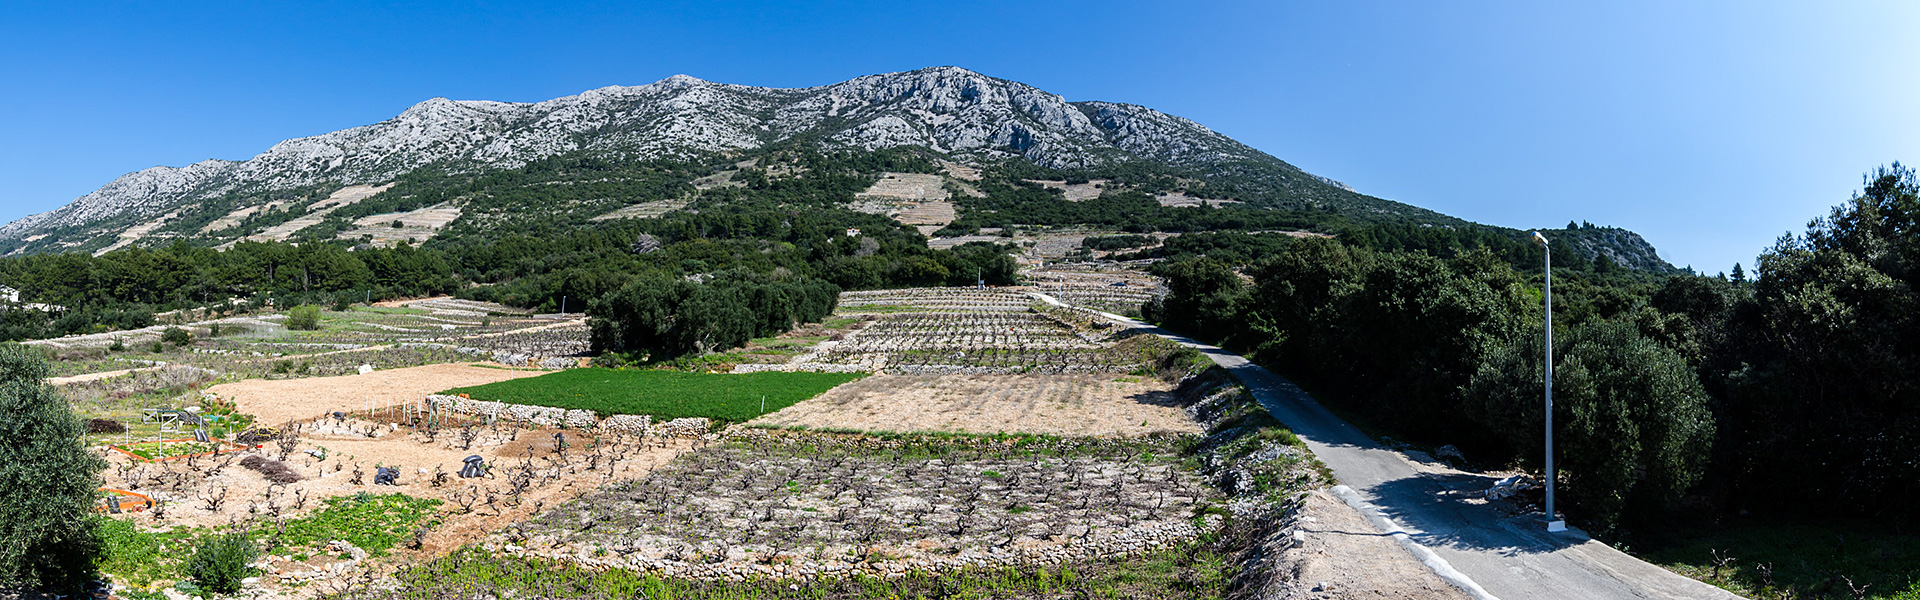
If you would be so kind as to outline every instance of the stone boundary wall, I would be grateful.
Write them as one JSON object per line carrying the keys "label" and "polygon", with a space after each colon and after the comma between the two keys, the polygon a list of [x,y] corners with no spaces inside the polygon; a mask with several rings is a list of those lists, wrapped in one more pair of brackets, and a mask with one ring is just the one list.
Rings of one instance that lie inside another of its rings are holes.
{"label": "stone boundary wall", "polygon": [[480,360],[489,360],[506,366],[523,367],[536,367],[548,370],[560,370],[578,367],[582,358],[577,356],[549,356],[504,350],[493,350],[468,346],[431,342],[407,342],[394,346],[400,349],[428,348],[443,349],[474,357]]}
{"label": "stone boundary wall", "polygon": [[602,429],[670,438],[697,438],[708,434],[712,426],[709,419],[697,417],[680,418],[656,424],[649,415],[614,415],[601,420],[593,411],[581,409],[568,409],[478,400],[456,396],[433,394],[426,397],[428,407],[436,412],[524,422],[540,426],[579,429]]}
{"label": "stone boundary wall", "polygon": [[[823,560],[797,556],[788,564],[766,564],[737,562],[707,563],[638,556],[614,555],[544,537],[516,540],[509,534],[496,534],[481,544],[484,548],[510,556],[543,559],[573,564],[591,570],[622,569],[669,578],[739,582],[757,578],[809,580],[863,576],[898,578],[916,571],[943,573],[966,568],[1025,567],[1049,567],[1083,560],[1145,554],[1199,538],[1203,531],[1192,522],[1180,521],[1142,525],[1081,539],[1024,547],[971,549],[955,556],[933,556],[881,561]],[[1208,515],[1202,519],[1208,529],[1218,529],[1224,519],[1217,515]]]}

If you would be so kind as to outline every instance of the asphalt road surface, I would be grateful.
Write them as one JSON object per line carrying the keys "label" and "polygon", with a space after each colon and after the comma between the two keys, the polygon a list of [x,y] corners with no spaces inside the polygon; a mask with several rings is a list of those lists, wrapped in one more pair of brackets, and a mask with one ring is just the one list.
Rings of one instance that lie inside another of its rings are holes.
{"label": "asphalt road surface", "polygon": [[[1738,599],[1737,595],[1649,564],[1591,539],[1576,528],[1560,533],[1547,533],[1543,513],[1511,515],[1481,500],[1482,494],[1497,478],[1419,464],[1400,453],[1383,447],[1321,406],[1299,387],[1238,355],[1121,316],[1103,313],[1109,318],[1142,327],[1203,352],[1242,381],[1271,414],[1294,431],[1333,472],[1339,483],[1353,490],[1347,499],[1364,513],[1379,509],[1373,517],[1391,519],[1382,530],[1404,532],[1403,546],[1443,577],[1481,598],[1579,600],[1596,599]],[[1059,305],[1058,300],[1036,293],[1042,300]]]}

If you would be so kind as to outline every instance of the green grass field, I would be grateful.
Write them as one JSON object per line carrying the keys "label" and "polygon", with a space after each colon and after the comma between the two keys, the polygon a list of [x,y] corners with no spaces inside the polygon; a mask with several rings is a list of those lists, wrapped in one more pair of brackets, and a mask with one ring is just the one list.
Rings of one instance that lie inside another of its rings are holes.
{"label": "green grass field", "polygon": [[601,416],[616,414],[649,415],[660,421],[684,417],[705,417],[723,422],[743,422],[762,415],[762,398],[766,414],[813,397],[839,385],[865,376],[857,373],[807,373],[768,372],[737,374],[718,374],[657,370],[634,370],[585,368],[566,370],[542,376],[449,390],[445,394],[465,394],[474,399],[594,411]]}

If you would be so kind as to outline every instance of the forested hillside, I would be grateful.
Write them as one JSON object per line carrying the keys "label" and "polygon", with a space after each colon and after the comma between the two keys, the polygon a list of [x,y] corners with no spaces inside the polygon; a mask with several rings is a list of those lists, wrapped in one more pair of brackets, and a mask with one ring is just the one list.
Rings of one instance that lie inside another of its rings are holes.
{"label": "forested hillside", "polygon": [[[1015,282],[1012,246],[977,241],[934,251],[921,231],[860,205],[857,197],[888,173],[943,174],[953,165],[937,152],[916,148],[821,153],[804,144],[787,144],[734,155],[672,160],[616,160],[580,153],[535,160],[521,167],[483,173],[424,167],[350,204],[302,212],[302,201],[338,194],[322,186],[256,197],[222,196],[155,229],[156,237],[93,256],[76,252],[30,254],[0,259],[0,283],[20,291],[23,301],[58,307],[54,310],[7,311],[5,339],[24,339],[143,326],[152,313],[191,307],[265,302],[324,302],[449,293],[553,312],[569,297],[584,305],[640,276],[703,277],[738,271],[779,279],[820,279],[847,289],[972,283],[977,275],[996,285]],[[977,232],[980,227],[1090,227],[1142,232],[1315,231],[1377,248],[1420,246],[1444,253],[1485,246],[1520,263],[1538,256],[1517,231],[1458,222],[1366,221],[1336,210],[1256,208],[1243,203],[1164,206],[1155,195],[1224,196],[1251,183],[1194,179],[1195,173],[1171,166],[1136,163],[1090,169],[1047,169],[1017,159],[978,167],[977,178],[944,177],[947,186],[966,189],[955,197],[959,217],[934,236]],[[254,212],[235,225],[200,236],[216,216],[253,201],[286,202],[283,209]],[[393,216],[457,205],[459,216],[435,229],[421,229]],[[1097,197],[1068,199],[1060,187],[1099,182]],[[262,241],[237,233],[278,226],[288,232],[283,241]],[[1177,251],[1212,237],[1181,238],[1152,252]],[[1586,257],[1568,249],[1562,264],[1587,265]],[[663,203],[667,205],[652,213],[622,212]],[[392,230],[409,237],[378,236]]]}

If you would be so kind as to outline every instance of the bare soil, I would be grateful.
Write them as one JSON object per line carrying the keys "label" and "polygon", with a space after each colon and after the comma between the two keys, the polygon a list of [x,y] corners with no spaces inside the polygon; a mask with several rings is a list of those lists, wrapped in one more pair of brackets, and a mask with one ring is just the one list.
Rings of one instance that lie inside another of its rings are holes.
{"label": "bare soil", "polygon": [[284,241],[299,230],[319,223],[335,210],[355,203],[378,194],[392,187],[394,182],[378,186],[368,185],[354,185],[346,186],[334,192],[326,198],[314,203],[308,207],[309,213],[282,224],[270,227],[245,239],[253,241]]}
{"label": "bare soil", "polygon": [[[365,236],[371,237],[373,245],[389,247],[400,242],[431,239],[439,230],[460,217],[461,208],[444,205],[439,205],[407,212],[380,214],[361,218],[354,221],[355,228],[338,233],[335,239],[348,240],[358,240]],[[397,221],[403,226],[396,228],[391,225]]]}
{"label": "bare soil", "polygon": [[254,415],[260,424],[274,424],[307,419],[335,411],[362,411],[370,401],[376,407],[418,403],[426,395],[457,387],[471,386],[541,375],[542,371],[479,367],[469,364],[442,364],[380,371],[362,375],[277,380],[257,379],[213,386],[207,391],[236,402],[241,412]]}
{"label": "bare soil", "polygon": [[906,432],[1025,433],[1071,436],[1136,436],[1159,432],[1199,433],[1201,428],[1177,405],[1172,386],[1154,378],[1095,374],[1049,375],[887,375],[883,373],[841,386],[819,396],[753,421],[757,424],[832,429]]}
{"label": "bare soil", "polygon": [[882,178],[867,190],[856,195],[858,197],[876,197],[914,201],[947,200],[951,194],[944,188],[944,181],[940,175],[908,173],[895,173],[889,172],[883,174]]}
{"label": "bare soil", "polygon": [[1284,599],[1372,599],[1467,600],[1469,595],[1441,579],[1414,558],[1392,537],[1373,527],[1357,512],[1322,488],[1309,494],[1295,529],[1304,539],[1295,543],[1284,536],[1278,541],[1286,546],[1275,558],[1265,574],[1271,578],[1260,597]]}
{"label": "bare soil", "polygon": [[[269,597],[307,598],[352,582],[346,575],[387,573],[395,566],[428,559],[477,541],[511,523],[521,521],[611,482],[638,478],[691,448],[694,442],[611,433],[599,435],[549,429],[522,429],[510,423],[443,428],[430,437],[420,430],[367,420],[322,418],[298,423],[298,446],[285,453],[272,441],[256,449],[188,460],[148,463],[110,452],[106,486],[146,494],[162,504],[158,509],[115,515],[153,529],[180,526],[216,528],[250,520],[296,518],[325,506],[325,499],[359,493],[404,493],[415,497],[443,499],[439,525],[426,531],[417,547],[404,543],[392,556],[355,566],[327,553],[315,553],[310,559],[273,562],[256,594]],[[276,484],[238,462],[250,453],[280,461],[303,479],[288,484]],[[468,455],[482,456],[490,471],[485,478],[464,479],[454,476]],[[373,485],[375,465],[397,468],[400,474],[396,486]],[[320,587],[289,588],[282,576],[319,579]],[[569,451],[557,452],[555,433],[565,434]],[[405,413],[383,415],[385,421],[406,420]]]}

